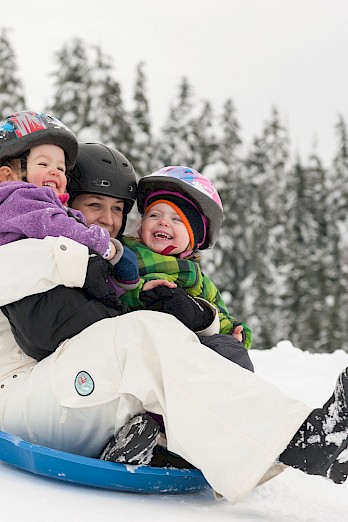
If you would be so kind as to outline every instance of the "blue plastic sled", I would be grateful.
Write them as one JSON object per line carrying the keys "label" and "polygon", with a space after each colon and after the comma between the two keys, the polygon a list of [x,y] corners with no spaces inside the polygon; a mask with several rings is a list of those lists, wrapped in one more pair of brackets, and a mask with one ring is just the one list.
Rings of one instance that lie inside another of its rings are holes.
{"label": "blue plastic sled", "polygon": [[48,448],[27,442],[14,435],[0,431],[0,461],[35,474],[60,480],[95,487],[122,491],[146,493],[180,493],[197,491],[210,487],[200,471],[195,469],[158,468],[143,466],[139,467],[116,463],[112,463]]}

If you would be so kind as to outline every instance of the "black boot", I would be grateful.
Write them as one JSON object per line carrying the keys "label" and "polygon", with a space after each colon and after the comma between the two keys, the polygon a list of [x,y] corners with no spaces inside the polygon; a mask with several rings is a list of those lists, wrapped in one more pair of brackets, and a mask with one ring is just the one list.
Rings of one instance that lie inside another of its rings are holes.
{"label": "black boot", "polygon": [[135,465],[147,465],[151,460],[153,455],[153,451],[159,437],[160,429],[156,421],[146,413],[142,413],[129,420],[122,429],[118,432],[117,436],[112,438],[101,454],[100,459],[114,462],[127,463]]}
{"label": "black boot", "polygon": [[336,384],[334,393],[323,407],[314,410],[298,430],[279,459],[283,463],[313,475],[320,475],[331,479],[336,483],[342,483],[346,480],[348,473],[348,413],[347,409],[348,399],[348,368],[340,374]]}
{"label": "black boot", "polygon": [[154,449],[152,458],[151,463],[151,467],[161,467],[183,469],[197,469],[193,465],[178,455],[174,453],[159,445],[157,445]]}

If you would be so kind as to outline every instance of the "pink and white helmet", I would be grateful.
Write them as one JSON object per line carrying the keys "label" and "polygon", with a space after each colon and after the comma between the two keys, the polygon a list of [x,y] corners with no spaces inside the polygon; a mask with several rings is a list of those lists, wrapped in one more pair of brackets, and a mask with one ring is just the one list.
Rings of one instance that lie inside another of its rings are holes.
{"label": "pink and white helmet", "polygon": [[175,193],[179,193],[186,197],[195,204],[206,221],[206,236],[204,241],[199,247],[200,250],[210,248],[215,244],[222,224],[223,216],[223,209],[220,197],[213,183],[207,178],[194,169],[184,166],[167,166],[155,172],[140,179],[138,186],[138,192],[137,203],[140,214],[143,215],[146,208],[146,202],[151,194],[162,190]]}
{"label": "pink and white helmet", "polygon": [[74,165],[78,151],[78,143],[75,134],[59,120],[53,116],[43,113],[39,113],[25,110],[13,113],[0,121],[0,164],[6,159],[13,157],[18,157],[34,146],[45,144],[52,144],[60,147],[65,151],[67,168],[71,169]]}

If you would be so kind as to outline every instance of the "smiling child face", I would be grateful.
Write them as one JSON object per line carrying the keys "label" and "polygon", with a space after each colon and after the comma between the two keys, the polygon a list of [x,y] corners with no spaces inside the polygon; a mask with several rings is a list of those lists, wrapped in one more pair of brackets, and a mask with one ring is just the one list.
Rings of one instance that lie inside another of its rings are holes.
{"label": "smiling child face", "polygon": [[187,250],[190,241],[188,232],[185,225],[180,217],[171,206],[165,203],[159,203],[152,206],[146,213],[142,221],[141,234],[143,243],[149,248],[155,252],[160,253],[168,247],[172,246],[176,247],[169,254],[174,255],[179,254]]}

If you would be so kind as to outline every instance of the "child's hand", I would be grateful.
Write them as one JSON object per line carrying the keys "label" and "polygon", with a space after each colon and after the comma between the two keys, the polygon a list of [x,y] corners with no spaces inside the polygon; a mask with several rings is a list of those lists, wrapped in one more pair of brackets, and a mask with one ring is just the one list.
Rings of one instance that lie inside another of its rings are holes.
{"label": "child's hand", "polygon": [[161,286],[165,286],[169,288],[175,288],[178,286],[173,282],[172,282],[165,280],[153,280],[146,282],[143,286],[143,291],[151,290],[157,287]]}
{"label": "child's hand", "polygon": [[110,251],[110,252],[107,258],[108,261],[114,258],[117,252],[114,243],[110,241],[109,243]]}
{"label": "child's hand", "polygon": [[234,329],[232,335],[234,337],[240,342],[242,343],[243,341],[243,326],[241,325],[237,325]]}

